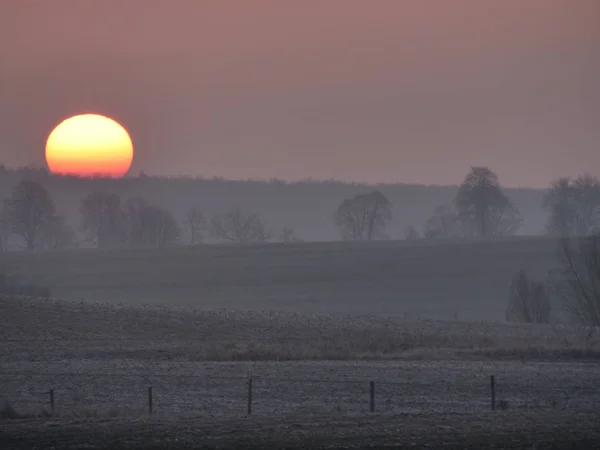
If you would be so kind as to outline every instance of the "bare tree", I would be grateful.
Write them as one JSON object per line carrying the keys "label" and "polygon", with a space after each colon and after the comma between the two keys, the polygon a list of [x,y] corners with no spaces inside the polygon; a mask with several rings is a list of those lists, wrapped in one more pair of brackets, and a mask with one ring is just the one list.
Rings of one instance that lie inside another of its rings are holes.
{"label": "bare tree", "polygon": [[334,214],[334,224],[339,227],[343,239],[356,241],[371,240],[381,237],[384,233],[386,224],[392,219],[392,206],[388,199],[379,191],[375,191],[365,194],[360,194],[345,200],[341,203]]}
{"label": "bare tree", "polygon": [[458,217],[462,224],[467,235],[482,237],[488,237],[514,234],[520,228],[522,221],[518,211],[504,193],[500,185],[496,174],[486,167],[473,167],[459,188],[455,201],[458,213]]}
{"label": "bare tree", "polygon": [[186,216],[184,220],[184,226],[189,230],[190,236],[190,244],[193,245],[203,242],[203,233],[206,229],[207,225],[207,221],[201,211],[197,207],[193,206],[187,211]]}
{"label": "bare tree", "polygon": [[546,289],[543,283],[529,279],[525,271],[521,270],[514,276],[509,289],[509,303],[506,316],[508,322],[533,323],[548,324],[550,317],[550,298]]}
{"label": "bare tree", "polygon": [[170,211],[160,207],[155,206],[151,207],[150,215],[152,218],[152,222],[155,236],[154,247],[164,247],[171,246],[177,243],[181,236],[181,230],[178,223]]}
{"label": "bare tree", "polygon": [[10,222],[10,218],[7,213],[6,209],[2,208],[0,211],[0,251],[3,252],[9,250],[10,239],[12,235],[12,226]]}
{"label": "bare tree", "polygon": [[295,232],[292,226],[287,225],[282,228],[280,238],[283,243],[287,243],[302,242],[302,239],[298,238],[295,233]]}
{"label": "bare tree", "polygon": [[431,217],[427,221],[424,228],[424,237],[427,239],[432,239],[456,237],[460,236],[461,233],[460,226],[456,212],[447,206],[437,206],[435,209]]}
{"label": "bare tree", "polygon": [[65,217],[61,216],[54,216],[49,222],[47,227],[44,227],[44,233],[42,237],[40,246],[48,250],[64,250],[69,248],[73,248],[77,246],[77,237],[74,230],[68,223]]}
{"label": "bare tree", "polygon": [[553,182],[548,190],[544,199],[544,207],[550,210],[550,215],[547,226],[548,234],[565,237],[574,236],[587,236],[600,230],[600,179],[587,174],[577,177],[574,181],[567,178],[561,178]]}
{"label": "bare tree", "polygon": [[136,198],[128,201],[126,206],[127,230],[128,244],[134,247],[145,247],[154,248],[171,246],[179,240],[181,232],[179,225],[170,212],[163,208],[147,203],[144,199]]}
{"label": "bare tree", "polygon": [[410,225],[404,231],[404,239],[408,241],[411,241],[418,240],[420,237],[418,232],[414,226]]}
{"label": "bare tree", "polygon": [[121,207],[120,197],[116,194],[101,192],[94,192],[85,197],[81,204],[80,211],[83,217],[81,228],[84,233],[86,240],[90,242],[98,248],[104,248],[108,247],[112,244],[117,244],[122,242],[124,237],[125,215]]}
{"label": "bare tree", "polygon": [[55,213],[55,209],[54,202],[46,189],[38,183],[31,181],[22,181],[13,187],[11,197],[5,201],[4,205],[5,209],[6,219],[10,225],[11,232],[23,240],[27,250],[34,250],[40,243],[40,241],[45,232],[45,228],[49,226],[54,219]]}
{"label": "bare tree", "polygon": [[561,301],[568,314],[582,325],[591,326],[600,326],[600,233],[590,236],[567,238],[561,238],[559,248],[559,259],[561,267],[550,272],[550,277],[555,293]]}
{"label": "bare tree", "polygon": [[210,224],[210,232],[212,236],[222,241],[236,244],[253,243],[260,243],[268,241],[270,238],[264,223],[256,213],[244,213],[239,207],[224,214],[218,214],[213,217]]}

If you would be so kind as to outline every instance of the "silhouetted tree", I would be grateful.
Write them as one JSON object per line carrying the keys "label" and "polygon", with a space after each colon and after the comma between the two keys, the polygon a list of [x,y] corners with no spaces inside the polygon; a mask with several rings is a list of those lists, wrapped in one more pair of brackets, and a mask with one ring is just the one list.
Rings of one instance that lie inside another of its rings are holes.
{"label": "silhouetted tree", "polygon": [[461,229],[456,212],[446,206],[437,206],[435,209],[431,217],[427,221],[424,228],[424,237],[427,239],[432,239],[456,237],[461,236]]}
{"label": "silhouetted tree", "polygon": [[587,236],[600,230],[600,179],[586,174],[572,180],[568,178],[561,178],[553,182],[548,190],[544,199],[544,207],[550,210],[550,215],[547,226],[548,234],[565,237],[574,236]]}
{"label": "silhouetted tree", "polygon": [[546,289],[543,283],[529,279],[525,271],[521,270],[514,276],[509,289],[509,303],[506,316],[508,322],[533,323],[538,323],[545,324],[549,323],[550,313],[550,298]]}
{"label": "silhouetted tree", "polygon": [[341,203],[334,214],[334,223],[339,228],[343,239],[358,241],[376,239],[384,234],[386,224],[392,219],[392,206],[388,199],[379,191],[375,191],[365,194],[360,194],[345,200]]}
{"label": "silhouetted tree", "polygon": [[64,217],[60,216],[55,216],[50,219],[48,225],[44,229],[43,235],[41,239],[40,247],[49,250],[61,250],[77,247],[77,236],[73,228],[68,223]]}
{"label": "silhouetted tree", "polygon": [[12,227],[6,209],[2,208],[0,211],[0,251],[4,252],[8,250],[9,246],[9,242],[12,235]]}
{"label": "silhouetted tree", "polygon": [[141,198],[136,198],[128,201],[126,206],[127,240],[129,244],[134,247],[145,247],[154,248],[171,246],[179,240],[181,231],[177,222],[171,213],[165,209],[157,206],[151,205]]}
{"label": "silhouetted tree", "polygon": [[410,241],[418,240],[420,237],[418,232],[414,226],[410,225],[405,229],[404,234],[404,239]]}
{"label": "silhouetted tree", "polygon": [[189,230],[190,236],[190,244],[194,245],[203,241],[203,233],[206,229],[207,225],[207,221],[202,213],[198,208],[194,206],[189,209],[186,214],[184,221],[184,226]]}
{"label": "silhouetted tree", "polygon": [[503,192],[496,174],[486,167],[473,167],[459,188],[455,201],[459,219],[467,235],[486,237],[516,234],[522,223],[519,212]]}
{"label": "silhouetted tree", "polygon": [[600,326],[600,234],[595,234],[591,236],[568,238],[561,238],[559,242],[559,259],[561,267],[550,272],[550,278],[555,293],[561,301],[568,314],[582,325],[595,326]]}
{"label": "silhouetted tree", "polygon": [[84,234],[86,240],[98,248],[105,248],[111,245],[122,243],[124,239],[125,215],[121,207],[121,202],[120,197],[116,194],[101,192],[94,192],[85,197],[81,204],[80,211],[83,217],[81,228]]}
{"label": "silhouetted tree", "polygon": [[287,225],[282,228],[280,238],[283,243],[303,242],[302,241],[302,239],[298,238],[295,233],[293,227]]}
{"label": "silhouetted tree", "polygon": [[22,181],[14,186],[10,198],[5,201],[5,217],[10,227],[11,232],[23,240],[26,249],[31,250],[35,249],[40,243],[41,239],[54,218],[55,214],[55,208],[53,200],[47,190],[41,185],[32,181]]}
{"label": "silhouetted tree", "polygon": [[267,242],[270,238],[264,223],[256,213],[245,213],[238,207],[231,211],[223,214],[218,214],[213,217],[210,224],[210,232],[213,237],[222,241],[237,244]]}

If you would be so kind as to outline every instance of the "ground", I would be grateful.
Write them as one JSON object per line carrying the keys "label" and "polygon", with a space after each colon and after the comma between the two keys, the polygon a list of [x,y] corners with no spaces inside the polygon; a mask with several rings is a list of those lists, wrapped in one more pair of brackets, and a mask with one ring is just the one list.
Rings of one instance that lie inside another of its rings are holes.
{"label": "ground", "polygon": [[552,239],[521,237],[484,241],[479,240],[349,243],[342,242],[256,245],[245,246],[211,245],[155,250],[122,250],[108,251],[86,250],[62,252],[8,253],[3,256],[5,271],[32,283],[50,286],[55,297],[67,300],[101,301],[113,304],[140,305],[190,306],[202,309],[266,310],[313,313],[392,315],[416,318],[504,321],[508,287],[512,277],[521,268],[535,278],[545,279],[547,272],[557,266],[557,244]]}
{"label": "ground", "polygon": [[[598,331],[563,325],[522,325],[502,323],[498,317],[505,303],[506,282],[514,265],[552,268],[552,249],[545,240],[510,240],[502,244],[449,243],[435,248],[424,244],[392,244],[389,249],[376,245],[343,247],[332,244],[230,248],[222,246],[154,252],[76,252],[8,255],[5,259],[16,273],[27,274],[32,282],[51,281],[53,290],[68,299],[0,298],[0,413],[0,448],[28,449],[123,448],[145,449],[240,448],[497,448],[594,448],[600,446],[597,382],[600,378]],[[119,285],[133,300],[106,298]],[[417,312],[442,310],[435,319],[420,316]],[[495,376],[495,408],[492,412],[491,376]],[[252,383],[251,416],[247,416],[250,379]],[[180,300],[171,297],[181,289],[189,293]],[[261,291],[274,295],[259,301]],[[246,291],[249,301],[238,308]],[[215,297],[222,298],[224,305],[214,305]],[[159,294],[169,299],[157,305]],[[374,395],[371,412],[371,381]]]}

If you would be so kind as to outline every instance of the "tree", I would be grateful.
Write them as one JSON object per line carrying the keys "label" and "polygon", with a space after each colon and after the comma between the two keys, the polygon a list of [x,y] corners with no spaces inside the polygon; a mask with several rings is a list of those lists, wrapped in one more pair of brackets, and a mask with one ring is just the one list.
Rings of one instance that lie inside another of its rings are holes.
{"label": "tree", "polygon": [[287,225],[282,228],[282,230],[280,236],[280,238],[283,243],[287,243],[302,242],[302,239],[298,238],[295,233],[295,232],[292,226]]}
{"label": "tree", "polygon": [[408,241],[412,241],[417,240],[420,238],[418,231],[411,225],[406,228],[404,232],[404,239]]}
{"label": "tree", "polygon": [[184,226],[189,230],[190,236],[190,244],[194,245],[203,241],[203,236],[202,234],[205,230],[207,226],[207,223],[205,218],[201,211],[195,206],[189,209],[186,214],[184,221]]}
{"label": "tree", "polygon": [[556,270],[550,271],[550,277],[554,291],[569,315],[582,325],[593,326],[600,326],[600,233],[590,236],[567,238],[561,238],[559,246],[559,259],[561,266]]}
{"label": "tree", "polygon": [[83,217],[81,228],[84,233],[86,240],[90,242],[98,248],[106,248],[113,244],[121,243],[124,237],[125,215],[121,207],[121,202],[120,197],[116,194],[101,192],[94,192],[85,197],[81,204],[80,211]]}
{"label": "tree", "polygon": [[491,236],[512,235],[520,228],[522,221],[518,211],[503,192],[496,174],[486,167],[473,167],[459,188],[455,201],[459,219],[467,235],[476,236],[485,238]]}
{"label": "tree", "polygon": [[386,224],[392,219],[392,206],[388,199],[379,191],[375,191],[365,194],[360,194],[345,200],[341,203],[334,214],[334,223],[340,230],[341,235],[344,240],[352,240],[357,241],[368,240],[372,240],[383,236]]}
{"label": "tree", "polygon": [[126,230],[127,242],[134,247],[140,247],[155,248],[171,246],[179,240],[181,232],[179,225],[170,212],[163,208],[150,204],[143,199],[139,198],[135,198],[128,201],[126,205]]}
{"label": "tree", "polygon": [[575,179],[563,178],[553,181],[544,198],[544,207],[550,210],[550,214],[547,226],[548,234],[565,237],[574,236],[587,236],[600,230],[600,179],[586,174]]}
{"label": "tree", "polygon": [[447,206],[437,206],[435,209],[431,217],[427,221],[424,228],[424,237],[427,239],[434,239],[456,237],[460,236],[460,224],[456,212]]}
{"label": "tree", "polygon": [[49,222],[47,227],[44,227],[44,233],[41,239],[40,247],[49,250],[63,250],[77,246],[77,241],[76,234],[73,228],[71,227],[63,216],[54,216]]}
{"label": "tree", "polygon": [[215,215],[212,219],[210,225],[210,232],[212,236],[222,241],[236,244],[253,243],[260,243],[268,241],[270,238],[267,232],[265,224],[256,213],[244,213],[239,207],[226,213]]}
{"label": "tree", "polygon": [[12,235],[12,226],[10,222],[10,218],[7,213],[6,209],[0,209],[0,251],[4,252],[8,250],[9,246],[9,242]]}
{"label": "tree", "polygon": [[154,247],[164,247],[171,246],[178,242],[181,236],[181,230],[177,221],[171,213],[171,212],[163,208],[156,206],[152,206],[149,212],[151,219],[152,228],[154,231]]}
{"label": "tree", "polygon": [[40,243],[42,237],[54,219],[55,213],[55,208],[54,203],[50,195],[46,189],[38,183],[31,181],[22,181],[13,187],[11,197],[5,201],[5,213],[12,232],[24,241],[26,249],[31,250],[35,249]]}
{"label": "tree", "polygon": [[506,316],[509,322],[532,323],[549,324],[550,312],[550,299],[547,291],[543,283],[529,279],[525,271],[521,270],[514,276],[509,289],[509,303]]}

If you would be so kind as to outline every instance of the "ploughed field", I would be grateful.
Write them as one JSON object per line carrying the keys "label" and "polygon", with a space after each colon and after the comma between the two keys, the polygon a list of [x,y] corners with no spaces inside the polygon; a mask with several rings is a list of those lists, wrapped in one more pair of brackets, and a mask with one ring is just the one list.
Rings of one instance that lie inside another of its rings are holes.
{"label": "ploughed field", "polygon": [[414,318],[432,318],[470,320],[504,320],[508,284],[517,270],[526,269],[534,277],[543,278],[548,270],[556,267],[556,243],[550,239],[521,237],[483,242],[476,241],[418,242],[328,243],[274,244],[250,246],[229,246],[213,245],[156,250],[118,250],[102,251],[86,250],[39,253],[16,252],[3,255],[5,272],[27,282],[50,287],[54,296],[61,299],[109,302],[115,304],[152,304],[195,307],[203,309],[231,309],[393,315]]}

